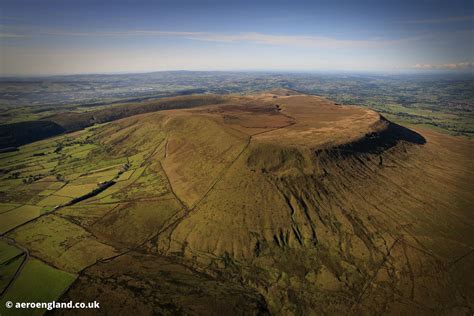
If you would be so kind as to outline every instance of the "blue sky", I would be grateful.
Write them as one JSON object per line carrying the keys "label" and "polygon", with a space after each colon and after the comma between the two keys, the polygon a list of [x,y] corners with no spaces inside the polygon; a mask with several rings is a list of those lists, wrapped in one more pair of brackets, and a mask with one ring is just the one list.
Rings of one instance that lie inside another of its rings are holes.
{"label": "blue sky", "polygon": [[57,74],[139,72],[162,70],[210,70],[373,71],[426,70],[439,69],[472,71],[474,59],[474,1],[468,1],[290,1],[105,1],[72,0],[48,1],[0,0],[0,75],[34,75]]}

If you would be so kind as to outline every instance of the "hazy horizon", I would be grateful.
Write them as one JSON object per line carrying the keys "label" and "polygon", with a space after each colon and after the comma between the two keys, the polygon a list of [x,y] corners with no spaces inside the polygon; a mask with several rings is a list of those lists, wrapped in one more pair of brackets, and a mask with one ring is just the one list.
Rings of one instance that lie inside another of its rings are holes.
{"label": "hazy horizon", "polygon": [[17,1],[2,1],[0,15],[0,76],[45,76],[49,75],[141,73],[160,71],[270,71],[301,72],[382,72],[386,73],[432,71],[471,72],[474,66],[474,44],[473,35],[474,11],[472,1],[452,1],[448,3],[441,1],[407,1],[387,2],[363,1],[354,2],[340,1],[265,1],[232,3],[212,1],[103,1],[99,2],[89,1],[44,1],[40,2],[21,0]]}
{"label": "hazy horizon", "polygon": [[430,70],[416,69],[388,70],[369,70],[365,71],[361,70],[300,70],[260,69],[244,69],[234,70],[230,69],[214,70],[210,69],[206,70],[173,69],[171,70],[132,71],[102,72],[65,73],[23,74],[0,74],[0,79],[5,79],[14,78],[21,79],[40,78],[57,77],[80,76],[111,76],[144,75],[158,73],[178,73],[182,72],[197,73],[226,73],[230,74],[234,73],[263,74],[283,74],[296,75],[300,74],[313,75],[330,75],[337,76],[350,75],[355,76],[359,75],[376,76],[434,76],[449,76],[474,77],[474,72],[470,69],[461,69],[457,70],[443,69],[428,69]]}

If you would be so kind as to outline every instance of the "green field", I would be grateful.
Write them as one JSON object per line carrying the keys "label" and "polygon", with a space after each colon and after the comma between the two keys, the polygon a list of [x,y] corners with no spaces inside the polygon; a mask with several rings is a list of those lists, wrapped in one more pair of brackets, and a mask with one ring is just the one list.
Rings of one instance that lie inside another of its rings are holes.
{"label": "green field", "polygon": [[42,315],[47,309],[6,309],[5,302],[10,301],[14,303],[21,302],[51,302],[57,299],[72,283],[75,280],[76,276],[72,274],[56,269],[36,259],[30,259],[22,272],[9,291],[0,301],[0,313],[3,315]]}
{"label": "green field", "polygon": [[[170,193],[168,181],[160,166],[151,158],[164,156],[165,135],[155,128],[151,130],[141,130],[133,136],[137,139],[135,150],[124,150],[123,137],[132,131],[120,126],[97,125],[69,135],[60,136],[23,146],[17,152],[0,154],[3,171],[0,175],[0,234],[6,234],[16,243],[28,249],[31,255],[19,276],[2,299],[2,309],[5,301],[55,301],[73,281],[81,270],[101,260],[115,256],[126,247],[138,246],[156,234],[156,228],[164,225],[167,220],[179,213],[181,206]],[[17,248],[1,242],[1,287],[5,287],[21,266],[26,254]],[[79,203],[72,201],[89,194],[108,181],[115,181],[113,186]],[[144,142],[140,139],[150,132],[154,133],[154,141]],[[42,284],[51,284],[46,291],[41,288]],[[45,310],[36,310],[34,314],[42,314]],[[29,314],[27,309],[17,314]]]}

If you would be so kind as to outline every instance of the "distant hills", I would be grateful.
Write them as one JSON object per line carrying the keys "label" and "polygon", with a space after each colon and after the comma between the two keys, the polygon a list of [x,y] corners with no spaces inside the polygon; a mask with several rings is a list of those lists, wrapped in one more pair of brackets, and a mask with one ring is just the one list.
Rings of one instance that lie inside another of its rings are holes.
{"label": "distant hills", "polygon": [[282,88],[291,89],[305,93],[327,97],[338,103],[360,105],[376,110],[395,122],[426,126],[453,134],[470,136],[474,133],[474,79],[472,75],[423,73],[401,74],[352,73],[318,73],[266,72],[170,71],[135,74],[81,75],[23,78],[0,78],[0,124],[39,119],[62,112],[84,112],[123,103],[134,103],[174,96],[194,94],[245,94]]}

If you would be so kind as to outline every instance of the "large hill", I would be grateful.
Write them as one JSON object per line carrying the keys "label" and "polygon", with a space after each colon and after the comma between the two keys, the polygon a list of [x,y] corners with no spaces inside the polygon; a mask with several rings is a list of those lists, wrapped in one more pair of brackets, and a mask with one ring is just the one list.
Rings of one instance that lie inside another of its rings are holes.
{"label": "large hill", "polygon": [[[289,89],[245,96],[205,97],[191,107],[138,114],[64,135],[23,146],[19,151],[1,154],[2,171],[0,227],[4,252],[2,301],[18,299],[34,292],[39,301],[55,300],[100,301],[102,313],[177,314],[315,314],[456,314],[473,312],[474,220],[472,140],[423,130],[411,130],[391,122],[374,111],[354,106],[339,105],[321,97],[304,95]],[[39,278],[28,279],[28,272],[43,276],[56,285],[45,291]]]}

